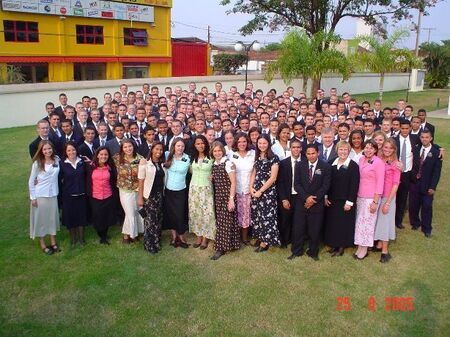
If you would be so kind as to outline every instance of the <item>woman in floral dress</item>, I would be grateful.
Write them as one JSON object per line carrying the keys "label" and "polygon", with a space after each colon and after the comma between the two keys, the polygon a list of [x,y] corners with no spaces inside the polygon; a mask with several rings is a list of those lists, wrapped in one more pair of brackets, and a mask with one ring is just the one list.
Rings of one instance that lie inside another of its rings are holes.
{"label": "woman in floral dress", "polygon": [[251,205],[251,225],[253,229],[253,235],[259,244],[254,252],[262,252],[268,250],[269,246],[280,245],[280,236],[277,224],[277,199],[276,182],[278,171],[279,158],[271,151],[270,144],[270,140],[268,136],[263,134],[258,138],[256,151],[254,168],[250,180],[251,194],[252,198]]}
{"label": "woman in floral dress", "polygon": [[138,196],[138,172],[139,162],[143,157],[136,153],[136,149],[132,141],[128,139],[122,139],[120,147],[120,152],[113,157],[118,172],[117,181],[117,186],[119,189],[120,202],[125,213],[125,217],[122,230],[124,244],[128,244],[135,241],[139,234],[144,232],[143,223],[142,219],[138,212],[137,200]]}
{"label": "woman in floral dress", "polygon": [[190,232],[194,233],[197,237],[197,242],[192,246],[195,248],[206,249],[208,245],[209,240],[214,240],[215,234],[215,222],[212,184],[210,180],[213,162],[209,155],[209,145],[207,139],[202,135],[197,135],[194,140],[194,148],[191,166],[192,176],[189,189],[189,226]]}

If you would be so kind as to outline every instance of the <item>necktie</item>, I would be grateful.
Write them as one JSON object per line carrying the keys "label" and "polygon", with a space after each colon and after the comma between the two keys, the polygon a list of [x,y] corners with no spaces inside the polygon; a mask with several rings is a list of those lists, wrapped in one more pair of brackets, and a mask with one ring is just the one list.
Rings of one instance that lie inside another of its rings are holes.
{"label": "necktie", "polygon": [[101,146],[105,146],[105,141],[103,138],[100,143],[101,143]]}
{"label": "necktie", "polygon": [[419,166],[419,170],[417,175],[417,179],[420,179],[421,178],[421,174],[423,163],[425,159],[425,148],[423,148],[422,151],[420,158]]}
{"label": "necktie", "polygon": [[325,149],[324,154],[324,160],[327,161],[328,155],[328,149]]}
{"label": "necktie", "polygon": [[313,169],[314,165],[311,164],[309,168],[309,180],[311,183],[313,176]]}
{"label": "necktie", "polygon": [[66,136],[66,142],[69,142],[70,141],[70,137],[68,136]]}
{"label": "necktie", "polygon": [[403,171],[406,172],[406,139],[404,139],[404,141],[402,145],[400,157],[401,161],[403,165]]}
{"label": "necktie", "polygon": [[275,144],[275,138],[272,138],[272,145]]}

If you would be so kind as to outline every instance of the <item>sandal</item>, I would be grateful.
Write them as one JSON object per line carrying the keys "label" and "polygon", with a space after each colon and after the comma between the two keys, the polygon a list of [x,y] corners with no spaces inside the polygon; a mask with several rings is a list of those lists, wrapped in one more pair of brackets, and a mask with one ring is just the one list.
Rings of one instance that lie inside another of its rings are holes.
{"label": "sandal", "polygon": [[51,249],[52,248],[46,247],[41,250],[45,253],[45,254],[50,256],[51,255],[55,252]]}
{"label": "sandal", "polygon": [[52,246],[51,247],[51,248],[55,254],[56,253],[61,252],[61,250],[57,244],[56,244]]}

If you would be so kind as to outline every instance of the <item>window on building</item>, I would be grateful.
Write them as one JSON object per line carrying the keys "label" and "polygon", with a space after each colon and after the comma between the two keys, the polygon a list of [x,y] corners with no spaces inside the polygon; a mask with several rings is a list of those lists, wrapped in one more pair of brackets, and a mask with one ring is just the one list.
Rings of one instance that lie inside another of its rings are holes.
{"label": "window on building", "polygon": [[3,20],[4,31],[4,35],[5,41],[10,42],[39,42],[38,24],[37,22],[17,21]]}
{"label": "window on building", "polygon": [[148,44],[147,37],[147,33],[146,29],[142,29],[124,28],[124,44],[126,45],[143,46],[147,46]]}
{"label": "window on building", "polygon": [[7,66],[8,76],[12,83],[31,83],[48,82],[48,63],[29,63],[31,64],[24,63],[8,63]]}
{"label": "window on building", "polygon": [[104,42],[103,31],[103,27],[101,26],[76,25],[76,29],[77,41],[78,44],[103,44]]}
{"label": "window on building", "polygon": [[149,64],[147,63],[125,63],[127,64],[123,64],[123,78],[127,79],[136,78],[148,78],[149,76]]}
{"label": "window on building", "polygon": [[74,80],[78,81],[101,80],[106,80],[106,63],[74,63]]}

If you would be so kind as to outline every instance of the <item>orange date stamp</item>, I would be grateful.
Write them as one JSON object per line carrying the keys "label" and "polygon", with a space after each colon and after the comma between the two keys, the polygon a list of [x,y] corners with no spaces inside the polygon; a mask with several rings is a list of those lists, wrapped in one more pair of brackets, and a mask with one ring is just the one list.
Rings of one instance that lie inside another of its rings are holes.
{"label": "orange date stamp", "polygon": [[[414,311],[414,298],[410,296],[406,297],[394,296],[385,296],[384,301],[378,302],[375,296],[368,296],[367,309],[368,310],[373,312],[379,309],[383,309],[387,312],[410,312]],[[340,296],[336,298],[336,311],[343,312],[347,312],[352,310],[351,297],[349,296]]]}

